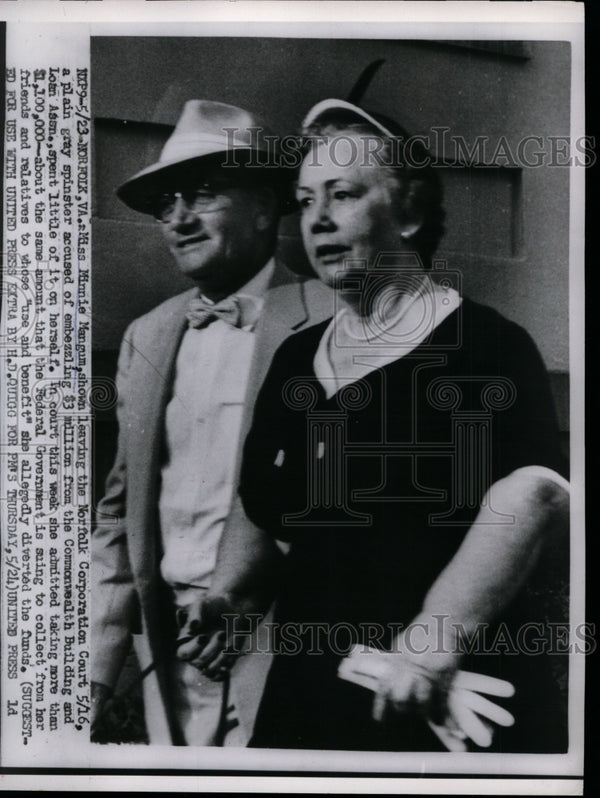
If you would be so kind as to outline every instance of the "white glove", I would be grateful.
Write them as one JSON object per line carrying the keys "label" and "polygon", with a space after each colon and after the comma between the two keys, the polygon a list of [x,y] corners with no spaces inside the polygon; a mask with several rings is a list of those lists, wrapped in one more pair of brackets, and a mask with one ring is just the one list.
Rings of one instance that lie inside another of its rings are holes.
{"label": "white glove", "polygon": [[[456,752],[468,750],[465,741],[468,737],[477,745],[485,748],[491,745],[493,734],[493,727],[490,722],[506,727],[513,725],[515,721],[514,717],[506,710],[483,697],[480,693],[505,698],[511,697],[515,691],[511,683],[497,678],[481,674],[458,670],[455,674],[448,691],[447,702],[447,715],[443,726],[427,719],[429,726],[448,750]],[[389,657],[399,655],[355,645],[347,657],[342,660],[338,670],[338,677],[377,692],[381,678],[389,675]],[[412,662],[407,659],[407,668],[415,668]]]}

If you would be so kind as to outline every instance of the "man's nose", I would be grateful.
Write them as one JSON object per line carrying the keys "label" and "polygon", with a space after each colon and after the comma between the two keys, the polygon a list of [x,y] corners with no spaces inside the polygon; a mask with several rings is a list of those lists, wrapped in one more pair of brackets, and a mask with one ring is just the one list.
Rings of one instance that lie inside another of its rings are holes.
{"label": "man's nose", "polygon": [[176,196],[174,205],[168,222],[169,226],[176,228],[197,223],[199,217],[192,209],[184,197],[180,194],[176,195]]}

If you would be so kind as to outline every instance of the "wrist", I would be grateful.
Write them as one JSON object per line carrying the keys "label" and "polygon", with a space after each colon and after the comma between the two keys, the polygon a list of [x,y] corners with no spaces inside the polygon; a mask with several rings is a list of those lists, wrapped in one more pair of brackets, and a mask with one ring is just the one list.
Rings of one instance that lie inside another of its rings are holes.
{"label": "wrist", "polygon": [[451,677],[460,664],[462,657],[457,628],[461,626],[455,622],[452,617],[443,613],[432,613],[423,611],[416,616],[398,636],[395,641],[393,650],[403,655],[415,669],[433,678],[439,678]]}

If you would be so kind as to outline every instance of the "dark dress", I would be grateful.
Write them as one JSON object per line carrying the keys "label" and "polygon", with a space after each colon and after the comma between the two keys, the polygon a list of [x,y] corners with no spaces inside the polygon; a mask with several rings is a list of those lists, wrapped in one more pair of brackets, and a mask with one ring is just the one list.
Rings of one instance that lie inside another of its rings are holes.
{"label": "dark dress", "polygon": [[[481,498],[490,484],[524,465],[542,465],[565,474],[547,376],[540,356],[528,333],[493,310],[466,300],[413,353],[373,371],[328,399],[314,374],[313,359],[327,322],[290,337],[278,350],[257,401],[253,425],[245,446],[240,493],[250,519],[277,538],[291,543],[276,606],[276,651],[250,745],[281,748],[391,750],[444,750],[420,717],[396,716],[383,726],[370,720],[373,693],[336,677],[339,661],[353,643],[370,641],[383,649],[420,611],[427,591],[456,551],[478,511]],[[493,751],[560,751],[566,748],[565,703],[549,656],[516,654],[517,633],[524,623],[543,623],[549,612],[547,577],[541,569],[494,627],[486,630],[478,650],[465,657],[462,668],[507,678],[518,687],[515,697],[503,704],[518,718],[514,728],[497,730]]]}

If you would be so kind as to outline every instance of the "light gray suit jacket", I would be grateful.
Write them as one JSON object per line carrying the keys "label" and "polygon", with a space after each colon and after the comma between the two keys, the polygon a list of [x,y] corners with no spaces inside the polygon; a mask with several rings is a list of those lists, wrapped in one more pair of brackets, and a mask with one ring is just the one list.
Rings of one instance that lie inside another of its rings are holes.
{"label": "light gray suit jacket", "polygon": [[[195,288],[168,300],[131,324],[125,333],[120,353],[117,373],[119,437],[115,463],[107,479],[105,496],[98,505],[97,523],[92,538],[92,679],[112,687],[116,682],[131,645],[132,634],[138,633],[136,649],[142,668],[152,660],[156,663],[152,689],[144,692],[155,696],[157,705],[151,708],[153,717],[163,716],[165,742],[182,743],[170,707],[165,662],[169,655],[165,641],[172,640],[172,620],[159,570],[161,552],[158,519],[159,484],[165,407],[170,397],[175,359],[186,324],[186,311],[190,300],[199,290]],[[317,281],[300,278],[278,264],[266,296],[264,310],[256,330],[257,336],[247,393],[240,449],[250,424],[256,396],[276,347],[294,331],[322,320],[332,313],[332,293]],[[250,735],[269,662],[265,655],[247,655],[231,675],[242,726]]]}

